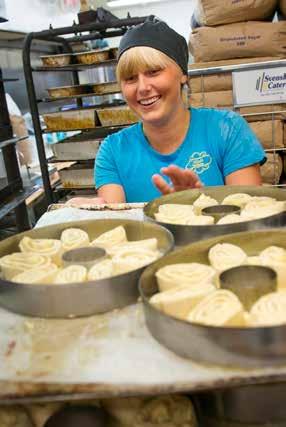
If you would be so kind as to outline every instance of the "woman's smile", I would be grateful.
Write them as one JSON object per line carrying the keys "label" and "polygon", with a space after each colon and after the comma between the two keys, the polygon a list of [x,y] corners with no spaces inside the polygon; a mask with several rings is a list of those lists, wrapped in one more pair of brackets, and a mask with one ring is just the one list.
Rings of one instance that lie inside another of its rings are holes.
{"label": "woman's smile", "polygon": [[162,96],[158,95],[156,96],[151,97],[147,98],[141,99],[137,102],[142,106],[145,107],[149,107],[154,105],[161,97]]}

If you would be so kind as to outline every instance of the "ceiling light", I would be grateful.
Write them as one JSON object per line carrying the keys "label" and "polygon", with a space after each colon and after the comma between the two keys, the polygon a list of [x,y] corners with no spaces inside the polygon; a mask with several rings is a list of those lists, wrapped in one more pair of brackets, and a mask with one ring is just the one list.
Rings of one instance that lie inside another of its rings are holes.
{"label": "ceiling light", "polygon": [[111,8],[115,8],[127,6],[138,5],[143,5],[149,3],[154,3],[163,1],[161,0],[112,0],[107,3],[107,6]]}

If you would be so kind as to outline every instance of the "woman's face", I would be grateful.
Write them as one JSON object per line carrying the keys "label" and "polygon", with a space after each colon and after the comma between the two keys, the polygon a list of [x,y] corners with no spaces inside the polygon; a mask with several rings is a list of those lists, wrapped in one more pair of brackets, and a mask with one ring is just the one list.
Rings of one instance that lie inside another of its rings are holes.
{"label": "woman's face", "polygon": [[176,64],[170,63],[163,69],[151,69],[143,72],[139,72],[121,81],[121,90],[129,106],[140,118],[145,124],[162,125],[166,123],[177,108],[182,108],[183,104],[181,93],[181,85],[186,82],[187,78],[183,75],[181,70]]}

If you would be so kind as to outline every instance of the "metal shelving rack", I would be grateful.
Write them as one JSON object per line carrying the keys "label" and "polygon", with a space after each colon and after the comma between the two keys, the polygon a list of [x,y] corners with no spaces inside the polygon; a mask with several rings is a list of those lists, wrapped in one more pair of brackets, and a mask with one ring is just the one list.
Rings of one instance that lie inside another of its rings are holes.
{"label": "metal shelving rack", "polygon": [[4,81],[13,81],[16,79],[4,79],[2,76],[2,71],[0,68],[0,148],[2,152],[6,174],[6,178],[4,183],[2,183],[0,191],[0,220],[12,211],[15,211],[16,223],[19,232],[30,228],[30,223],[25,200],[34,190],[31,188],[25,188],[24,189],[17,158],[16,149],[16,143],[21,139],[17,138],[14,138],[6,101],[4,86]]}
{"label": "metal shelving rack", "polygon": [[[70,71],[72,74],[73,85],[79,85],[79,72],[85,70],[102,66],[114,65],[117,60],[111,60],[96,64],[89,65],[73,64],[62,67],[45,67],[43,66],[33,67],[31,63],[31,46],[33,41],[38,40],[44,41],[48,43],[57,43],[59,53],[72,53],[71,43],[81,41],[86,41],[121,36],[126,32],[129,27],[143,23],[148,17],[134,17],[132,18],[128,15],[127,19],[119,19],[107,12],[103,10],[105,13],[98,13],[99,20],[94,15],[92,22],[76,24],[76,23],[69,27],[64,27],[55,29],[51,27],[47,30],[30,33],[25,38],[23,50],[23,59],[24,71],[30,107],[34,128],[44,189],[47,203],[48,205],[56,201],[56,192],[52,187],[50,179],[47,160],[44,147],[43,134],[48,131],[41,127],[38,102],[51,102],[51,99],[38,99],[34,82],[33,73],[38,72],[57,72]],[[86,95],[75,97],[78,108],[82,106],[82,99]],[[85,19],[81,20],[79,15],[79,22],[85,21]]]}

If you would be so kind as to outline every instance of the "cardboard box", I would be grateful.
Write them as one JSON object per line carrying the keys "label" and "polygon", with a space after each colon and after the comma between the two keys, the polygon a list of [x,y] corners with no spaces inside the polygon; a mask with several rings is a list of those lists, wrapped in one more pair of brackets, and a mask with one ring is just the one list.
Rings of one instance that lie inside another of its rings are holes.
{"label": "cardboard box", "polygon": [[286,0],[280,0],[279,3],[279,8],[281,12],[284,16],[285,18],[286,16]]}
{"label": "cardboard box", "polygon": [[232,73],[221,73],[219,74],[204,75],[198,76],[194,76],[189,78],[189,84],[190,90],[192,94],[196,93],[224,91],[232,90],[233,87],[232,82]]}
{"label": "cardboard box", "polygon": [[227,91],[211,92],[199,93],[195,93],[190,95],[189,100],[191,106],[196,107],[204,107],[223,108],[227,108],[232,109],[233,103],[233,95],[231,90]]}
{"label": "cardboard box", "polygon": [[266,153],[267,157],[267,161],[260,169],[263,182],[268,184],[275,185],[279,183],[283,170],[283,164],[281,156],[277,153],[273,152],[269,153]]}
{"label": "cardboard box", "polygon": [[266,121],[253,122],[249,124],[252,129],[260,141],[262,145],[265,149],[269,149],[282,148],[284,147],[283,140],[283,122],[280,120],[269,120]]}
{"label": "cardboard box", "polygon": [[229,0],[198,0],[195,12],[195,20],[201,25],[213,26],[223,24],[239,22],[251,20],[262,20],[272,18],[274,14],[277,4],[277,0],[241,0],[237,1]]}

